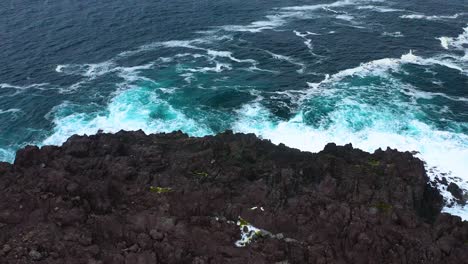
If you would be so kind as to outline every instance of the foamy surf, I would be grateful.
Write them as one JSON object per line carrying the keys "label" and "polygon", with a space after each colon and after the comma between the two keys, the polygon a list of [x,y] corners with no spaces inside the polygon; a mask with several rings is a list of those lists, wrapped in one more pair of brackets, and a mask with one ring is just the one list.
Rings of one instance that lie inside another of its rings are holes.
{"label": "foamy surf", "polygon": [[451,48],[459,50],[465,50],[465,54],[467,49],[468,51],[468,47],[463,46],[468,44],[468,26],[467,26],[463,28],[463,32],[456,37],[448,37],[444,36],[437,38],[441,42],[441,46],[445,49],[447,49],[447,50]]}
{"label": "foamy surf", "polygon": [[87,113],[76,113],[69,115],[63,115],[68,106],[66,103],[54,109],[53,112],[55,128],[50,136],[44,140],[42,144],[47,145],[59,145],[66,141],[67,138],[75,134],[82,135],[88,135],[95,134],[100,130],[107,132],[114,133],[123,130],[133,131],[141,129],[148,133],[167,132],[171,132],[177,130],[181,130],[194,136],[201,136],[214,133],[210,129],[190,118],[189,118],[166,102],[158,98],[156,94],[150,89],[144,88],[133,88],[119,93],[114,97],[106,108],[99,112]]}
{"label": "foamy surf", "polygon": [[8,149],[0,148],[0,160],[8,162],[13,162],[15,157],[15,150],[11,149]]}

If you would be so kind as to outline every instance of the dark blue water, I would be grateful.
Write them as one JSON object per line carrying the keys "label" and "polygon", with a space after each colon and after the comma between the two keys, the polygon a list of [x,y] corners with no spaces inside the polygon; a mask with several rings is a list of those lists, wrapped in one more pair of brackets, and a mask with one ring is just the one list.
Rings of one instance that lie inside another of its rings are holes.
{"label": "dark blue water", "polygon": [[[15,150],[27,144],[60,144],[73,134],[94,134],[100,129],[110,132],[142,129],[148,133],[181,130],[193,136],[201,136],[231,129],[240,132],[252,132],[264,138],[304,150],[319,151],[328,142],[349,143],[368,151],[389,146],[401,150],[418,151],[432,177],[445,173],[460,185],[468,187],[468,7],[466,1],[367,1],[363,0],[317,1],[270,0],[266,1],[189,1],[185,0],[161,1],[75,1],[59,0],[36,1],[17,0],[0,2],[0,160],[13,161]],[[450,212],[460,214],[468,211],[456,207]]]}

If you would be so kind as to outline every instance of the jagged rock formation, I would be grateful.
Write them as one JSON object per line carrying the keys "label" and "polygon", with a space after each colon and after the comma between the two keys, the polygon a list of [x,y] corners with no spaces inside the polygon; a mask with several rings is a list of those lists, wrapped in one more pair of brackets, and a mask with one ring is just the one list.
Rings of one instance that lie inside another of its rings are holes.
{"label": "jagged rock formation", "polygon": [[[226,133],[202,138],[190,138],[179,132],[168,134],[146,135],[141,131],[70,138],[62,147],[27,147],[19,151],[14,165],[0,162],[0,263],[107,263],[112,264],[135,263],[401,263],[468,263],[468,224],[456,217],[440,213],[442,199],[437,190],[429,186],[422,162],[409,154],[389,149],[371,154],[355,149],[350,145],[340,147],[329,143],[322,152],[314,154],[271,144],[252,135]],[[252,225],[260,230],[246,234],[247,242],[242,248],[235,245],[242,233],[236,222],[240,223],[244,232]]]}

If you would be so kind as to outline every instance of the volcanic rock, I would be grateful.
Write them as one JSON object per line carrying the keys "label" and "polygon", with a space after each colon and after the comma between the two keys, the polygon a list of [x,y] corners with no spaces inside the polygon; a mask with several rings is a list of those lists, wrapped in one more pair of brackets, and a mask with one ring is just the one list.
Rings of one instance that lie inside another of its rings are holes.
{"label": "volcanic rock", "polygon": [[444,201],[438,191],[429,184],[422,162],[410,153],[389,149],[367,153],[352,147],[328,144],[321,153],[308,153],[259,139],[254,135],[226,133],[200,138],[192,138],[180,132],[147,135],[142,132],[121,132],[114,134],[101,133],[91,136],[73,136],[61,146],[27,147],[18,152],[14,164],[0,163],[0,263],[46,263],[50,264],[81,263],[123,264],[130,263],[404,263],[468,263],[468,221],[440,212]]}

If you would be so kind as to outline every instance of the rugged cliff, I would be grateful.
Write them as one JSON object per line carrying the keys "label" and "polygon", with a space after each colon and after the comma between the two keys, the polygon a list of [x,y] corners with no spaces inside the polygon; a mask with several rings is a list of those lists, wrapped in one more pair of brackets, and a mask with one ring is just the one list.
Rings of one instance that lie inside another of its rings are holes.
{"label": "rugged cliff", "polygon": [[462,222],[460,218],[440,213],[442,199],[437,190],[429,186],[422,162],[409,154],[389,149],[371,154],[355,149],[350,145],[340,147],[329,143],[321,153],[313,154],[271,144],[252,135],[226,133],[202,138],[190,138],[181,133],[146,135],[142,132],[120,132],[116,134],[101,134],[87,137],[73,136],[61,147],[27,147],[19,151],[14,165],[0,162],[0,263],[156,263],[435,263],[468,263],[468,222]]}

